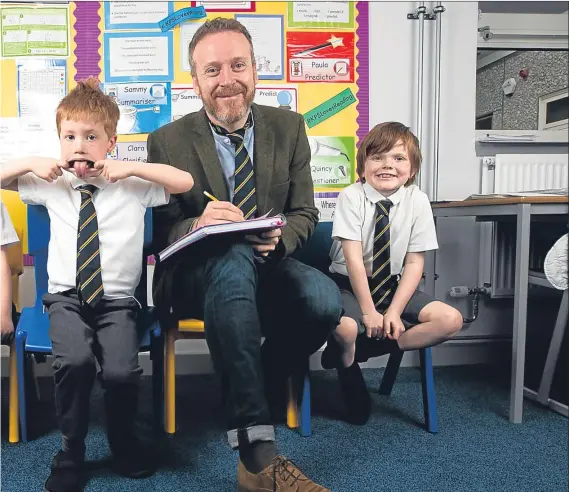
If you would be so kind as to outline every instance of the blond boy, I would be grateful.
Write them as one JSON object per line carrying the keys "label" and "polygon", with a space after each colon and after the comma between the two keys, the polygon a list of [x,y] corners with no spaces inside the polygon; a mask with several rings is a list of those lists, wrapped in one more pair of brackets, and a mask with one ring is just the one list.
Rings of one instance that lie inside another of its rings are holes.
{"label": "blond boy", "polygon": [[139,341],[136,328],[140,305],[133,294],[141,276],[143,260],[144,215],[147,208],[167,204],[170,194],[185,192],[193,186],[192,175],[168,165],[109,160],[105,158],[116,144],[116,128],[120,113],[115,101],[100,90],[96,79],[91,78],[79,83],[59,104],[56,117],[61,150],[60,160],[36,157],[17,160],[2,175],[2,186],[18,190],[24,203],[44,205],[49,212],[51,235],[48,253],[48,291],[43,300],[50,317],[50,336],[53,347],[56,409],[64,444],[53,460],[51,474],[44,486],[47,492],[73,492],[81,489],[88,421],[89,397],[95,378],[97,361],[101,369],[99,375],[104,390],[108,437],[115,470],[125,476],[136,478],[151,475],[154,470],[153,461],[135,435],[133,426],[137,405],[138,383],[141,371],[138,361]]}

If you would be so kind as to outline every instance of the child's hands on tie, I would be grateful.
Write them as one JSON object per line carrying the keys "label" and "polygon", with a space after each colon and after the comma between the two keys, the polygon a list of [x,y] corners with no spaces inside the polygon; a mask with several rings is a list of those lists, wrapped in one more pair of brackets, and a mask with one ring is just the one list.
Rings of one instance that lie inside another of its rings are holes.
{"label": "child's hands on tie", "polygon": [[399,336],[405,331],[404,325],[398,313],[388,308],[383,317],[383,325],[385,336],[393,340],[398,340]]}
{"label": "child's hands on tie", "polygon": [[384,324],[384,316],[378,312],[374,310],[373,312],[367,314],[363,314],[363,322],[366,329],[366,333],[369,338],[380,338],[383,336]]}
{"label": "child's hands on tie", "polygon": [[94,169],[104,176],[104,178],[111,183],[114,183],[119,180],[129,178],[127,177],[133,176],[133,167],[138,163],[127,161],[123,161],[108,159],[95,161]]}

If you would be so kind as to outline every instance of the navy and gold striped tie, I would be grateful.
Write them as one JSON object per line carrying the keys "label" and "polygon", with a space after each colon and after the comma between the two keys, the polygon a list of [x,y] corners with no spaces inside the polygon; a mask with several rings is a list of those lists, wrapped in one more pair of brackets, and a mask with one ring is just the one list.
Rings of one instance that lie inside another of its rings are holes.
{"label": "navy and gold striped tie", "polygon": [[81,195],[81,204],[79,214],[79,218],[77,240],[77,290],[79,298],[90,306],[94,307],[104,294],[102,279],[101,270],[97,216],[93,201],[93,195],[97,189],[95,185],[84,185],[77,188]]}
{"label": "navy and gold striped tie", "polygon": [[376,203],[376,210],[374,240],[373,252],[372,277],[369,281],[370,289],[376,310],[385,301],[389,301],[392,292],[390,259],[390,234],[389,211],[392,205],[391,200],[383,200]]}
{"label": "navy and gold striped tie", "polygon": [[235,148],[235,167],[234,176],[235,182],[234,187],[233,204],[243,211],[245,220],[254,217],[257,209],[256,196],[255,179],[253,165],[250,157],[245,147],[244,140],[245,132],[252,124],[252,116],[249,112],[249,116],[244,127],[233,132],[229,132],[215,124],[211,124],[215,132],[228,137]]}

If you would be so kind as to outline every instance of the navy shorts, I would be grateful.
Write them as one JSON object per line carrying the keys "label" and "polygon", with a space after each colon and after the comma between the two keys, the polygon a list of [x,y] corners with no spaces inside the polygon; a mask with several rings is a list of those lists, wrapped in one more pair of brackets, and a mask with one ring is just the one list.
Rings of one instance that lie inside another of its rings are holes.
{"label": "navy shorts", "polygon": [[[366,329],[363,320],[363,314],[356,297],[353,292],[350,281],[348,276],[335,273],[329,273],[330,277],[336,282],[340,290],[342,299],[342,305],[344,312],[344,316],[354,319],[358,326],[358,335],[366,334]],[[421,291],[416,290],[401,314],[401,319],[406,329],[412,326],[419,324],[419,314],[424,307],[437,299]],[[382,303],[377,310],[382,314],[389,307],[389,303]],[[397,286],[399,276],[393,276],[391,282],[393,291]]]}

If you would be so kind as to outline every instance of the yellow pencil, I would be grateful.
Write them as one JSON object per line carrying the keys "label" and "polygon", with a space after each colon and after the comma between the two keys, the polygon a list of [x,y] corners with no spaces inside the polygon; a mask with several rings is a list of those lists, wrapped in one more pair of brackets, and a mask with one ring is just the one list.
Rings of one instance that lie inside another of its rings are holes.
{"label": "yellow pencil", "polygon": [[218,201],[218,199],[213,196],[213,195],[206,191],[204,191],[203,194],[213,201]]}

